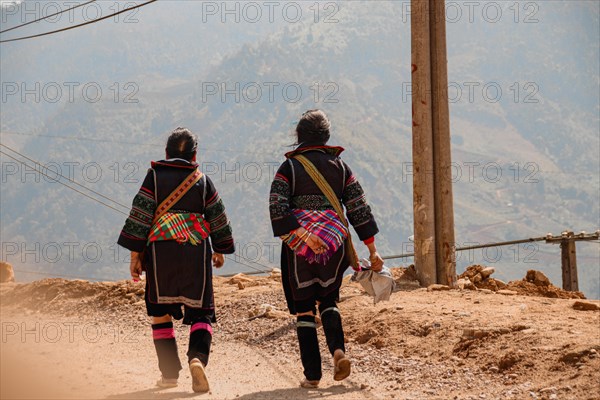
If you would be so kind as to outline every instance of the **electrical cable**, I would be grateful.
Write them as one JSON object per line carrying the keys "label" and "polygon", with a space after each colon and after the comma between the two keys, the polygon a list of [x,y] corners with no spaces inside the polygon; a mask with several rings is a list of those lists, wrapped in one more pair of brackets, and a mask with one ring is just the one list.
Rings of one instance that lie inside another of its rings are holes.
{"label": "electrical cable", "polygon": [[152,143],[145,143],[126,141],[120,141],[112,139],[102,139],[86,137],[76,136],[59,135],[37,134],[18,132],[0,132],[3,135],[14,135],[23,136],[40,137],[52,139],[67,140],[89,141],[93,142],[108,143],[122,144],[140,146],[164,147],[164,144]]}
{"label": "electrical cable", "polygon": [[[57,135],[36,134],[20,132],[0,132],[2,135],[14,135],[23,136],[42,137],[52,139],[75,140],[96,142],[126,144],[129,145],[141,146],[164,147],[164,144],[152,143],[146,143],[125,141],[121,141],[110,139],[103,139],[84,137],[77,136]],[[198,147],[198,150],[217,152],[225,152],[243,154],[255,156],[256,155],[264,156],[266,152],[251,152],[243,150],[225,149]]]}
{"label": "electrical cable", "polygon": [[[67,177],[58,172],[52,171],[52,172],[61,177],[73,183],[78,186],[87,190],[97,195],[118,205],[128,210],[130,207],[126,205],[120,203],[102,194],[79,183],[70,178]],[[43,168],[48,169],[40,163],[32,159],[4,144],[0,143],[0,145],[6,148],[24,158]],[[54,178],[54,181],[59,181],[58,179]],[[40,172],[38,171],[34,168],[35,172]]]}
{"label": "electrical cable", "polygon": [[254,270],[255,271],[262,273],[266,273],[270,272],[272,268],[270,268],[267,266],[258,262],[251,260],[248,259],[242,256],[237,255],[235,256],[240,257],[242,258],[248,262],[251,262],[259,265],[265,268],[266,269],[260,269],[248,264],[244,262],[240,262],[239,260],[235,260],[229,256],[225,256],[225,258],[229,260],[243,265]]}
{"label": "electrical cable", "polygon": [[[124,212],[107,204],[72,187],[60,181],[55,181],[62,185],[67,187],[84,196],[105,206],[114,210],[115,211],[127,216],[129,216],[129,213]],[[30,168],[35,169],[30,166],[25,162],[14,157],[7,153],[0,150],[0,154],[3,154],[8,157]],[[51,179],[55,180],[56,179],[48,175],[41,171],[35,171]]]}
{"label": "electrical cable", "polygon": [[60,11],[43,17],[37,19],[23,24],[0,31],[0,34],[3,33],[17,29],[28,25],[34,23],[50,18],[68,11],[70,11],[97,1],[98,0],[90,0],[89,2],[83,3],[77,5]]}
{"label": "electrical cable", "polygon": [[154,2],[158,0],[149,0],[149,1],[130,7],[106,16],[69,27],[63,28],[56,30],[38,34],[10,39],[4,40],[0,40],[0,44],[3,43],[11,42],[40,37],[57,33],[73,29],[80,27],[98,22],[103,20],[137,8],[139,8]]}
{"label": "electrical cable", "polygon": [[[236,260],[228,256],[224,256],[229,260],[241,264],[257,272],[266,273],[270,272],[271,268],[261,263],[249,259],[240,255],[236,256],[246,261]],[[115,208],[68,185],[60,181],[53,178],[41,171],[35,171],[46,176],[86,197],[99,203],[120,213],[128,216],[129,214]],[[14,157],[0,149],[0,153],[30,168],[35,169],[25,162]],[[40,165],[42,165],[37,161],[25,156],[9,147],[1,143],[0,145],[20,155],[34,163]],[[104,198],[117,204],[120,204],[110,198],[88,188],[82,185],[81,186]],[[253,266],[247,263],[253,263],[259,265],[264,268],[264,270]],[[64,177],[63,175],[59,174],[60,176]],[[71,180],[65,177],[65,179]],[[74,183],[78,183],[73,181]]]}

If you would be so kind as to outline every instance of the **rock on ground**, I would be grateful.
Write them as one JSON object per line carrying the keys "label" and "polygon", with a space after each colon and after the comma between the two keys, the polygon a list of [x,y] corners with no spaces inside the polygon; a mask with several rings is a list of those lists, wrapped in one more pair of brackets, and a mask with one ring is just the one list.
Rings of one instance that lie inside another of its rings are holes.
{"label": "rock on ground", "polygon": [[14,282],[15,280],[14,271],[12,266],[9,262],[0,261],[0,283]]}

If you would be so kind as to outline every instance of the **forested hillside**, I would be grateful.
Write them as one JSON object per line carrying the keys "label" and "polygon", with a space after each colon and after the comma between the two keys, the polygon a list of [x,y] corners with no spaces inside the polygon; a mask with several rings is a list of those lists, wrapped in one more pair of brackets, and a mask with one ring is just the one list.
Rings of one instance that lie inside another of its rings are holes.
{"label": "forested hillside", "polygon": [[[278,266],[279,242],[271,236],[267,203],[271,178],[293,140],[292,131],[301,113],[310,108],[323,108],[333,121],[332,143],[348,149],[343,155],[363,184],[382,230],[377,240],[384,255],[413,251],[408,238],[412,233],[411,107],[409,1],[338,2],[287,2],[271,9],[261,2],[253,10],[243,2],[231,2],[228,15],[220,2],[156,1],[138,11],[82,28],[42,38],[1,44],[2,118],[2,143],[127,206],[141,183],[151,160],[162,158],[165,139],[170,129],[185,125],[200,135],[200,163],[221,192],[233,224],[239,252],[223,269],[224,273]],[[574,2],[456,3],[448,8],[447,22],[456,235],[459,245],[557,234],[566,229],[594,231],[599,227],[600,150],[599,5],[593,2]],[[114,245],[125,216],[86,198],[2,155],[1,231],[2,258],[12,263],[22,281],[38,277],[18,270],[108,279],[127,277],[126,253]],[[546,272],[555,283],[560,283],[560,248],[543,244],[459,254],[459,271],[472,262],[496,265],[499,279],[516,279],[532,267]],[[577,250],[581,287],[588,296],[600,298],[598,243],[580,243]],[[2,28],[22,23],[24,7],[44,3],[29,1],[2,9]],[[66,17],[56,22],[36,24],[2,35],[2,39],[60,28],[71,22]],[[115,5],[103,1],[100,12],[107,16]],[[87,16],[75,12],[73,22],[83,22]],[[393,265],[412,263],[412,259],[393,261]]]}

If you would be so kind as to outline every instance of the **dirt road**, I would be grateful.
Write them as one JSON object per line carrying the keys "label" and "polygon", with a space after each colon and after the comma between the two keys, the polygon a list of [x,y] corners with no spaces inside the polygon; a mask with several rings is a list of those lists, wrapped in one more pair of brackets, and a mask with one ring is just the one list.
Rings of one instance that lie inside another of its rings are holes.
{"label": "dirt road", "polygon": [[[192,391],[188,370],[183,369],[177,389],[157,390],[154,386],[159,374],[150,328],[143,301],[143,283],[127,281],[99,283],[50,279],[24,284],[0,285],[0,395],[2,399],[188,399],[310,399],[314,398],[404,400],[441,399],[476,400],[499,399],[505,400],[600,399],[600,301],[585,301],[587,309],[577,307],[578,298],[557,298],[569,295],[552,286],[541,291],[536,287],[517,281],[511,287],[522,291],[494,292],[488,289],[432,291],[405,284],[389,300],[375,305],[357,284],[345,281],[339,304],[345,326],[347,354],[353,361],[353,374],[341,384],[332,380],[332,363],[324,342],[323,332],[319,328],[324,374],[319,390],[306,390],[298,387],[302,374],[293,318],[287,313],[279,277],[257,277],[219,278],[215,280],[218,324],[214,326],[214,343],[207,372],[212,388],[211,393],[195,395]],[[180,357],[184,362],[189,328],[176,323]]]}
{"label": "dirt road", "polygon": [[[38,319],[4,312],[0,320],[2,327],[1,378],[1,399],[186,399],[194,397],[212,399],[297,399],[318,396],[325,396],[330,399],[361,399],[370,397],[359,385],[351,380],[341,384],[325,379],[319,391],[308,391],[297,386],[301,372],[295,352],[290,354],[290,359],[283,357],[276,359],[243,343],[223,340],[220,334],[216,333],[207,374],[211,384],[211,391],[207,394],[194,394],[191,389],[191,380],[187,369],[182,370],[178,388],[159,390],[153,386],[159,375],[149,326],[146,330],[141,325],[133,328],[122,321],[109,322],[60,318]],[[180,327],[177,332],[181,362],[186,361],[187,329]]]}

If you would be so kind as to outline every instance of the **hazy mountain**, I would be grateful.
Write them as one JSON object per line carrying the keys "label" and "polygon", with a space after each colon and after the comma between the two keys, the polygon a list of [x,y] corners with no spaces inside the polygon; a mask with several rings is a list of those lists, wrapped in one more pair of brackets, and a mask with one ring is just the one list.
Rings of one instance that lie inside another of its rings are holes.
{"label": "hazy mountain", "polygon": [[[291,133],[300,114],[308,108],[325,108],[333,122],[332,143],[348,148],[344,156],[364,185],[382,229],[378,242],[384,255],[413,251],[406,238],[412,234],[410,47],[409,2],[282,3],[272,10],[260,3],[254,10],[245,3],[230,3],[228,13],[221,8],[223,3],[156,2],[129,16],[132,23],[111,20],[38,39],[2,44],[2,142],[65,173],[72,173],[75,180],[128,206],[152,159],[161,158],[167,132],[178,125],[188,126],[201,136],[201,163],[221,192],[233,223],[240,256],[270,267],[278,265],[279,242],[271,236],[266,204],[272,174],[293,141]],[[571,229],[593,231],[600,225],[599,8],[597,2],[572,2],[448,4],[448,47],[453,151],[456,237],[459,244],[526,238]],[[2,155],[2,257],[22,269],[105,278],[126,277],[125,253],[113,244],[125,217],[47,179],[37,177]],[[473,262],[497,265],[499,278],[518,279],[530,268],[542,269],[560,285],[560,249],[542,242],[534,247],[506,247],[459,255],[460,269]],[[582,287],[589,296],[600,297],[597,243],[578,244],[578,261]],[[35,25],[1,35],[3,39],[61,27],[68,19],[53,24]],[[3,12],[2,26],[12,26],[24,17]],[[230,260],[224,272],[249,270]],[[40,99],[21,90],[35,88],[38,82]],[[73,260],[65,258],[66,250],[75,250]],[[69,84],[74,88],[72,102],[68,95]],[[60,258],[52,256],[57,249],[63,252]],[[107,3],[101,12],[110,13]]]}

